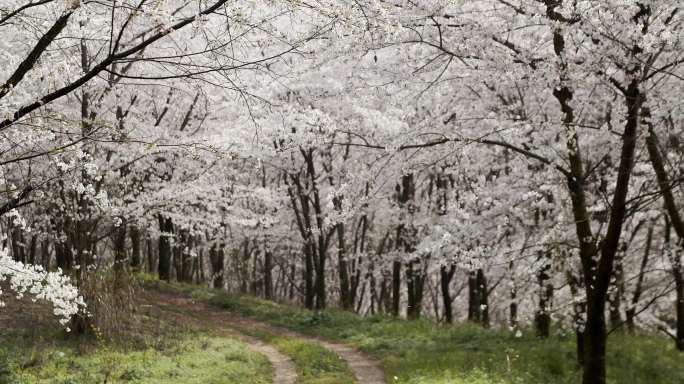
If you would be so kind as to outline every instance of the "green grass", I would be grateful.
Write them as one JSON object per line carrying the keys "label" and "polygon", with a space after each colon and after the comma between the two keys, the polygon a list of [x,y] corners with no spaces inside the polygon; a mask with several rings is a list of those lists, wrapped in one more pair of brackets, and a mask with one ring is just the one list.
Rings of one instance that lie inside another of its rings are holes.
{"label": "green grass", "polygon": [[4,336],[0,348],[0,384],[90,384],[94,383],[183,384],[260,384],[271,383],[272,368],[264,356],[251,352],[240,342],[225,338],[193,334],[183,336],[179,339],[177,334],[173,339],[142,350],[132,350],[119,346],[84,345],[82,341],[69,340],[57,335],[48,335],[42,340],[28,340],[20,336]]}
{"label": "green grass", "polygon": [[[478,384],[509,383],[540,384],[580,383],[580,372],[575,361],[575,346],[573,337],[554,336],[546,340],[540,340],[527,331],[519,339],[504,330],[486,330],[471,324],[440,326],[426,320],[406,321],[377,316],[364,318],[351,313],[333,309],[318,313],[278,304],[248,296],[233,295],[220,291],[176,284],[147,283],[158,288],[188,294],[222,308],[308,334],[346,342],[380,358],[389,383],[416,384]],[[654,335],[629,335],[614,333],[609,338],[608,357],[608,382],[612,384],[684,384],[684,354],[677,352],[670,340]]]}

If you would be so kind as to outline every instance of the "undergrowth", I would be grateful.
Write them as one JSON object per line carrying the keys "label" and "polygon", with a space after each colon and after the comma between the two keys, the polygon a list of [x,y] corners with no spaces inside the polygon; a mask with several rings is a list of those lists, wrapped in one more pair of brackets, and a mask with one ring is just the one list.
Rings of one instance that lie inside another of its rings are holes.
{"label": "undergrowth", "polygon": [[[345,342],[355,346],[381,359],[388,383],[419,384],[490,384],[497,383],[552,384],[580,383],[580,371],[575,358],[574,337],[556,335],[544,340],[535,337],[531,331],[523,333],[522,337],[517,337],[506,330],[484,329],[473,324],[438,325],[428,320],[406,321],[380,316],[362,317],[349,312],[334,309],[318,312],[282,305],[245,295],[236,295],[217,290],[188,285],[147,282],[145,286],[192,296],[221,308],[307,334]],[[608,384],[684,384],[684,354],[678,352],[670,341],[659,336],[646,334],[632,335],[617,332],[610,335],[607,354]]]}

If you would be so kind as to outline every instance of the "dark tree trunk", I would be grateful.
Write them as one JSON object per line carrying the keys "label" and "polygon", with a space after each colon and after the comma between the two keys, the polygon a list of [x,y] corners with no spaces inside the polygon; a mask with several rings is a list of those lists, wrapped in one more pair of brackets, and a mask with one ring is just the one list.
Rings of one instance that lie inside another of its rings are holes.
{"label": "dark tree trunk", "polygon": [[142,260],[140,242],[140,231],[137,225],[135,224],[130,227],[130,238],[132,245],[131,262],[131,266],[134,272],[139,272],[142,268]]}
{"label": "dark tree trunk", "polygon": [[196,282],[197,284],[201,284],[205,282],[204,263],[204,247],[199,247],[198,257],[196,261]]}
{"label": "dark tree trunk", "polygon": [[55,253],[56,263],[58,268],[65,272],[71,272],[73,265],[74,261],[73,254],[70,247],[67,242],[57,241],[54,245],[55,249]]}
{"label": "dark tree trunk", "polygon": [[[415,188],[413,174],[402,175],[400,183],[396,187],[396,200],[402,210],[402,216],[401,221],[396,230],[396,234],[395,247],[398,251],[407,253],[411,251],[411,239],[409,239],[408,228],[409,215],[413,213],[413,208],[412,204],[415,194]],[[401,283],[401,261],[393,261],[392,284],[392,313],[395,317],[399,316],[400,309]],[[414,291],[415,284],[412,263],[408,263],[407,268],[406,275],[411,281],[406,280],[408,288],[409,286],[407,316],[414,317],[416,314],[416,299]]]}
{"label": "dark tree trunk", "polygon": [[392,301],[391,312],[394,317],[398,317],[400,314],[401,285],[401,263],[397,261],[394,261],[392,271]]}
{"label": "dark tree trunk", "polygon": [[315,292],[316,297],[315,304],[315,310],[322,310],[326,308],[326,295],[325,272],[325,264],[326,258],[319,253],[318,262],[316,266]]}
{"label": "dark tree trunk", "polygon": [[622,248],[616,255],[614,274],[614,282],[609,293],[608,299],[609,309],[609,316],[611,327],[616,329],[623,324],[622,314],[621,313],[622,299],[624,292],[624,272],[622,262],[623,257],[626,251],[626,246],[624,243],[621,247]]}
{"label": "dark tree trunk", "polygon": [[114,262],[115,284],[115,289],[119,289],[122,288],[124,274],[126,273],[126,269],[128,262],[126,251],[126,222],[122,217],[122,221],[119,226],[114,228]]}
{"label": "dark tree trunk", "polygon": [[[512,284],[510,290],[509,318],[509,327],[512,329],[516,329],[518,326],[518,315],[517,286],[515,278],[511,273],[511,280]],[[514,262],[510,260],[509,265],[509,270],[513,274],[514,266]]]}
{"label": "dark tree trunk", "polygon": [[191,283],[193,279],[193,269],[194,261],[191,253],[194,246],[194,238],[187,232],[181,236],[181,242],[178,246],[178,253],[180,257],[180,270],[176,273],[178,273],[178,280],[187,283]]}
{"label": "dark tree trunk", "polygon": [[305,308],[312,310],[314,307],[315,294],[314,287],[314,278],[315,270],[314,272],[313,252],[311,244],[307,243],[304,247],[305,263],[304,276],[304,280]]}
{"label": "dark tree trunk", "polygon": [[147,262],[148,264],[148,272],[154,273],[155,269],[156,264],[154,259],[153,244],[151,236],[148,234],[146,237]]}
{"label": "dark tree trunk", "polygon": [[480,300],[481,304],[479,308],[481,315],[481,323],[483,327],[487,328],[490,326],[489,309],[488,301],[489,297],[489,292],[487,280],[483,269],[478,269],[477,274],[477,278],[478,286],[480,290]]}
{"label": "dark tree trunk", "polygon": [[46,239],[41,242],[41,265],[47,270],[51,269],[50,268],[51,260],[51,253],[49,247],[50,242]]}
{"label": "dark tree trunk", "polygon": [[407,312],[407,318],[410,320],[418,319],[421,315],[425,281],[425,272],[423,268],[420,264],[420,262],[411,262],[406,267],[406,275],[408,299]]}
{"label": "dark tree trunk", "polygon": [[[583,316],[586,312],[585,303],[576,301],[573,300],[573,323],[576,335],[576,356],[578,365],[583,365],[584,359],[584,336],[585,322]],[[575,298],[579,296],[582,285],[582,277],[574,275],[571,271],[567,271],[567,278],[572,297]]]}
{"label": "dark tree trunk", "polygon": [[264,254],[264,297],[269,300],[273,299],[273,279],[272,275],[273,265],[273,256],[271,251],[267,249]]}
{"label": "dark tree trunk", "polygon": [[37,264],[37,250],[38,244],[36,235],[31,236],[31,241],[29,247],[28,262],[31,264]]}
{"label": "dark tree trunk", "polygon": [[542,259],[543,263],[537,275],[539,294],[539,303],[537,311],[535,315],[535,324],[537,335],[543,338],[548,338],[550,335],[550,328],[551,324],[550,309],[553,296],[553,286],[550,282],[550,274],[552,261],[549,252],[545,252],[542,256],[540,253],[540,259]]}
{"label": "dark tree trunk", "polygon": [[224,284],[224,278],[223,280],[224,270],[224,249],[223,245],[213,244],[209,251],[210,261],[212,268],[212,287],[218,289],[222,289]]}
{"label": "dark tree trunk", "polygon": [[451,297],[450,286],[453,276],[456,270],[456,266],[452,265],[447,268],[446,266],[441,266],[440,271],[440,281],[442,297],[444,312],[444,319],[447,324],[453,323],[453,313],[452,304],[453,298]]}
{"label": "dark tree trunk", "polygon": [[636,307],[641,297],[643,290],[643,283],[645,275],[645,271],[648,264],[649,256],[651,251],[654,225],[653,221],[651,222],[648,229],[645,248],[644,251],[644,255],[641,262],[639,273],[632,299],[631,304],[626,312],[626,321],[628,329],[632,334],[635,330]]}
{"label": "dark tree trunk", "polygon": [[[675,201],[671,186],[671,182],[665,168],[663,159],[659,149],[659,140],[653,127],[649,122],[649,135],[646,141],[650,160],[656,174],[657,179],[660,191],[662,195],[669,218],[668,230],[666,235],[669,237],[670,226],[674,230],[678,238],[678,245],[682,246],[684,242],[684,221],[681,216]],[[681,258],[681,254],[678,252],[671,257],[672,271],[675,280],[676,298],[676,329],[675,342],[676,346],[679,351],[684,351],[684,273],[682,269]],[[648,110],[645,110],[646,120],[650,118]]]}
{"label": "dark tree trunk", "polygon": [[469,286],[468,320],[480,324],[484,327],[489,327],[489,319],[488,296],[489,295],[486,277],[483,269],[478,269],[475,271],[470,271],[468,288]]}
{"label": "dark tree trunk", "polygon": [[480,313],[478,309],[480,301],[479,298],[479,291],[477,283],[477,278],[476,271],[470,271],[468,274],[468,315],[467,319],[471,322],[480,322]]}
{"label": "dark tree trunk", "polygon": [[159,239],[158,254],[159,252],[158,261],[158,272],[160,280],[171,281],[171,263],[172,255],[171,236],[173,236],[173,224],[171,218],[164,218],[161,214],[158,218],[161,233]]}
{"label": "dark tree trunk", "polygon": [[583,377],[583,384],[606,384],[606,373],[605,358],[606,344],[605,307],[607,299],[607,293],[614,270],[614,262],[621,236],[623,223],[626,213],[626,200],[633,166],[637,135],[638,122],[643,97],[640,90],[638,80],[633,79],[625,91],[625,102],[627,110],[627,119],[622,137],[622,143],[621,154],[608,228],[601,246],[601,254],[595,273],[590,267],[585,274],[585,280],[588,276],[591,280],[585,282],[585,289],[587,293],[587,325],[585,333],[585,353]]}
{"label": "dark tree trunk", "polygon": [[[353,309],[354,302],[354,298],[352,297],[350,280],[348,268],[349,268],[346,258],[346,250],[345,237],[344,224],[338,223],[336,227],[338,242],[338,270],[340,286],[340,300],[342,309],[348,310]],[[335,203],[335,205],[339,205],[342,203]]]}

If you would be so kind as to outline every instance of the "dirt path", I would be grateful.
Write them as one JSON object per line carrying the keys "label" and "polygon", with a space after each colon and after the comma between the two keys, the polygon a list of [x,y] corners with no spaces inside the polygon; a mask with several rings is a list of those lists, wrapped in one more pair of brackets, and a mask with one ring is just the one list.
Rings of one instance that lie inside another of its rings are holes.
{"label": "dirt path", "polygon": [[[225,326],[224,322],[216,318],[216,312],[205,306],[187,299],[180,299],[165,295],[150,295],[146,294],[144,299],[147,303],[146,307],[164,313],[164,318],[169,318],[180,325],[188,326],[195,329],[210,329],[222,336],[230,337],[242,341],[252,351],[264,355],[272,365],[274,373],[273,384],[295,384],[297,377],[294,361],[274,347],[257,339],[237,332],[233,329]],[[180,312],[179,309],[188,309]]]}
{"label": "dirt path", "polygon": [[[341,357],[347,364],[355,376],[357,383],[362,384],[385,384],[384,373],[379,367],[379,361],[345,344],[331,342],[323,339],[304,335],[293,331],[278,327],[253,319],[242,317],[234,313],[213,308],[203,303],[190,299],[162,293],[154,293],[154,298],[150,302],[163,303],[168,307],[175,307],[179,309],[184,309],[182,316],[199,321],[202,325],[220,329],[257,329],[273,334],[296,338],[311,342],[317,343]],[[267,353],[262,351],[269,358],[275,369],[284,357],[286,361],[284,365],[291,365],[291,372],[294,372],[294,363],[288,358],[279,353],[274,347],[244,335],[237,336],[233,333],[232,335],[246,341],[248,345],[253,346],[259,343],[265,348],[270,348],[282,357],[272,354],[273,358],[278,361],[273,361]],[[288,383],[294,383],[296,378],[296,372],[293,377],[285,376],[292,381],[273,381],[277,384]],[[285,374],[290,368],[282,367]]]}

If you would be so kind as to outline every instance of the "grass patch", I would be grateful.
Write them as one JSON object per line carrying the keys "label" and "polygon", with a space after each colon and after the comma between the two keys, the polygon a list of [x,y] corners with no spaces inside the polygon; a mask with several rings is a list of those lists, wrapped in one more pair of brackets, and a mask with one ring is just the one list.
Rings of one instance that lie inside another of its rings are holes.
{"label": "grass patch", "polygon": [[[303,333],[346,342],[382,359],[388,382],[406,384],[494,384],[499,383],[550,384],[567,384],[580,382],[580,372],[575,361],[575,346],[573,337],[556,336],[542,341],[529,332],[524,332],[520,339],[503,330],[486,330],[471,324],[441,326],[425,320],[406,321],[377,316],[364,318],[348,312],[332,309],[317,313],[289,306],[281,305],[249,296],[232,295],[222,291],[186,285],[149,282],[145,286],[190,295],[219,307]],[[684,384],[684,354],[677,352],[669,340],[653,335],[628,335],[615,333],[610,336],[607,359],[609,383],[652,384]]]}
{"label": "grass patch", "polygon": [[218,384],[233,383],[260,384],[271,383],[272,368],[264,356],[248,351],[242,343],[231,339],[209,336],[191,335],[161,347],[142,350],[127,350],[123,348],[100,346],[85,347],[70,341],[42,343],[28,347],[23,346],[20,338],[5,340],[0,348],[0,361],[4,362],[0,368],[0,384],[32,384],[36,383],[55,384],[97,383],[184,384]]}

